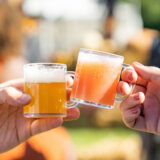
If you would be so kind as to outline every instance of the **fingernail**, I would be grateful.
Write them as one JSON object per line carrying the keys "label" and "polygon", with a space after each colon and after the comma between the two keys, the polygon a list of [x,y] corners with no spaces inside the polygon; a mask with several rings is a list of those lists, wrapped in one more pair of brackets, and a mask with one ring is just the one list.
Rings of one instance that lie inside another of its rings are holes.
{"label": "fingernail", "polygon": [[123,95],[124,92],[122,86],[120,88],[120,93]]}
{"label": "fingernail", "polygon": [[128,76],[128,80],[133,81],[133,78],[132,74],[129,74]]}
{"label": "fingernail", "polygon": [[19,102],[23,104],[27,104],[31,101],[31,97],[27,94],[23,93],[25,94],[21,94],[23,95],[18,99]]}

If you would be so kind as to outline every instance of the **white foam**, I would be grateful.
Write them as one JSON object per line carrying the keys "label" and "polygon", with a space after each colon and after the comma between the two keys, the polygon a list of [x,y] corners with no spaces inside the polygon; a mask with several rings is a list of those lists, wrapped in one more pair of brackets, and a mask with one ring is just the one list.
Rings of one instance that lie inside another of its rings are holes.
{"label": "white foam", "polygon": [[65,79],[65,71],[61,69],[53,69],[55,70],[51,69],[36,69],[26,68],[28,69],[24,69],[24,76],[25,82],[38,83],[44,83],[59,82],[63,82],[67,81]]}
{"label": "white foam", "polygon": [[78,61],[82,62],[93,63],[111,63],[115,65],[119,65],[123,63],[123,57],[119,56],[114,55],[116,56],[111,55],[107,56],[95,54],[87,53],[83,53],[85,52],[81,51],[78,58]]}

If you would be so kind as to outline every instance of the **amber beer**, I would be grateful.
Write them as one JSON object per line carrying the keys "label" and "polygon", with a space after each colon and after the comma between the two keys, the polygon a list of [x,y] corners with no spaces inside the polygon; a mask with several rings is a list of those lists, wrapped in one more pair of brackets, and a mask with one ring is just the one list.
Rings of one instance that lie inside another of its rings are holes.
{"label": "amber beer", "polygon": [[119,80],[123,62],[124,57],[117,55],[103,52],[85,49],[80,49],[80,53],[79,53],[74,82],[72,89],[71,98],[72,100],[77,102],[95,106],[100,107],[109,108],[113,108],[114,103],[115,101],[117,85]]}
{"label": "amber beer", "polygon": [[24,91],[29,94],[32,98],[32,99],[31,103],[25,106],[24,107],[24,116],[27,117],[35,117],[40,118],[40,117],[61,116],[66,116],[66,84],[65,79],[66,65],[62,64],[41,64],[38,63],[34,64],[28,64],[24,66],[24,76],[25,82]]}

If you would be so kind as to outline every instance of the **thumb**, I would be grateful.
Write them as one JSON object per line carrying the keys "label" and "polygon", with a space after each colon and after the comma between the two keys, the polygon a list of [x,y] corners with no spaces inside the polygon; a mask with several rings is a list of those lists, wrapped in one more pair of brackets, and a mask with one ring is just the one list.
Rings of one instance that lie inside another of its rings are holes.
{"label": "thumb", "polygon": [[145,80],[150,81],[159,86],[160,86],[160,68],[154,67],[144,66],[143,64],[136,62],[135,63],[134,61],[133,66],[135,70],[138,74],[139,76]]}
{"label": "thumb", "polygon": [[6,103],[13,106],[22,106],[27,104],[31,101],[31,97],[27,94],[23,93],[15,88],[13,87],[3,87],[5,88],[0,88],[0,104],[2,104]]}

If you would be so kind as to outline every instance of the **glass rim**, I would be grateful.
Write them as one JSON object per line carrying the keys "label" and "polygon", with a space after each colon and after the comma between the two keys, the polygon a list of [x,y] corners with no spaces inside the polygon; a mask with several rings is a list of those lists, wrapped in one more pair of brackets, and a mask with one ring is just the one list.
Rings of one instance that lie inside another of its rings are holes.
{"label": "glass rim", "polygon": [[51,67],[55,68],[58,67],[56,68],[60,67],[67,68],[67,65],[62,63],[49,63],[45,62],[47,63],[43,62],[45,63],[41,62],[39,63],[30,63],[24,64],[24,68],[32,67],[41,66],[45,66],[49,67],[53,68]]}
{"label": "glass rim", "polygon": [[86,53],[100,55],[109,56],[117,58],[115,57],[120,58],[124,59],[124,56],[118,55],[110,52],[100,51],[92,49],[80,48],[80,51],[84,51]]}

